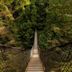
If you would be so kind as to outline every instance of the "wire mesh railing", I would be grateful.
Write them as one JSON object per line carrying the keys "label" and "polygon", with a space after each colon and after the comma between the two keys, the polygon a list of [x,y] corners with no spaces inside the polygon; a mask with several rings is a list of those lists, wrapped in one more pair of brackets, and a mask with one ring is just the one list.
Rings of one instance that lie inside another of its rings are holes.
{"label": "wire mesh railing", "polygon": [[24,72],[28,63],[30,59],[30,50],[25,50],[21,48],[11,47],[4,46],[0,46],[0,72]]}
{"label": "wire mesh railing", "polygon": [[44,49],[40,48],[39,47],[40,57],[42,61],[44,66],[45,66],[45,72],[53,72],[51,71],[56,72],[72,72],[72,43],[68,43],[66,44],[54,47],[47,49],[42,48]]}

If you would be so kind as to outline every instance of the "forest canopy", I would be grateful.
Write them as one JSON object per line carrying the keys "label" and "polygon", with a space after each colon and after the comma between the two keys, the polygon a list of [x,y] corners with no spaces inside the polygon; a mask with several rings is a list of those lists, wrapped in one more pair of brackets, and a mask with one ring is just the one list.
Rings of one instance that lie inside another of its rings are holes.
{"label": "forest canopy", "polygon": [[[40,43],[39,43],[42,47],[44,44],[44,48],[49,46],[47,45],[50,43],[52,44],[53,41],[56,42],[60,43],[67,42],[71,41],[72,37],[72,23],[71,25],[72,21],[72,0],[0,0],[0,44],[10,45],[15,46],[20,46],[28,48],[29,47],[30,49],[33,44],[34,34],[35,29],[37,29],[39,34],[41,35],[39,35],[40,39],[39,37]],[[46,40],[45,41],[43,37],[45,37]],[[45,43],[42,43],[43,42]]]}

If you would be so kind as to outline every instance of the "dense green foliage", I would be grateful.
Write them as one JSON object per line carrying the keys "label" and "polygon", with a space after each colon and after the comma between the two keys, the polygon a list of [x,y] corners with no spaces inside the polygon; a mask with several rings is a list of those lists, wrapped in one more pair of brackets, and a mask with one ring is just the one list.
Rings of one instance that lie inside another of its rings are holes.
{"label": "dense green foliage", "polygon": [[60,72],[70,72],[72,71],[71,66],[72,68],[72,48],[70,44],[71,43],[72,45],[72,9],[71,11],[72,5],[71,6],[72,1],[70,0],[49,0],[49,5],[47,9],[46,7],[46,14],[47,14],[45,19],[46,19],[45,23],[43,24],[46,24],[43,30],[39,31],[38,32],[38,36],[40,52],[41,60],[42,60],[46,70],[44,71],[47,72],[51,71]]}
{"label": "dense green foliage", "polygon": [[[67,1],[63,0],[63,1],[58,0],[56,1],[48,0],[50,1],[44,0],[35,0],[33,1],[31,0],[31,2],[28,0],[27,1],[23,0],[19,1],[20,0],[13,1],[15,0],[7,0],[5,3],[5,0],[1,0],[0,3],[0,7],[1,5],[0,10],[0,39],[1,39],[0,43],[4,43],[3,44],[8,42],[9,43],[8,41],[10,41],[12,37],[13,41],[15,40],[13,39],[17,40],[14,38],[18,38],[16,39],[23,42],[18,42],[20,43],[24,42],[22,40],[23,38],[19,40],[18,36],[19,38],[20,37],[19,35],[23,34],[24,35],[22,35],[25,39],[27,38],[28,38],[27,41],[30,38],[28,37],[25,38],[24,34],[23,33],[23,32],[28,33],[28,31],[32,32],[32,34],[30,33],[29,35],[31,36],[31,34],[33,39],[33,33],[35,29],[38,29],[41,34],[44,32],[45,34],[39,36],[41,37],[38,39],[42,39],[41,38],[43,39],[41,36],[46,35],[47,35],[48,40],[47,41],[47,42],[51,42],[51,40],[55,39],[55,41],[59,41],[63,43],[65,38],[66,41],[64,42],[67,42],[71,40],[72,36],[71,37],[72,33],[72,29],[71,31],[72,26],[71,24],[72,18],[71,11],[72,13],[71,6],[72,8],[71,4],[71,0]],[[8,38],[8,35],[11,35],[11,37],[9,36]],[[28,34],[26,35],[27,37],[28,35]],[[43,45],[44,44],[40,45],[43,46]],[[30,31],[29,29],[30,27]],[[19,31],[21,32],[18,32]],[[17,34],[18,33],[20,34]]]}
{"label": "dense green foliage", "polygon": [[[25,69],[29,60],[30,55],[30,51],[29,50],[27,51],[23,51],[23,52],[19,50],[16,50],[18,49],[17,47],[21,47],[20,48],[22,47],[24,49],[30,49],[32,47],[33,43],[33,34],[34,36],[32,29],[31,30],[31,25],[28,20],[28,22],[25,22],[25,21],[22,15],[24,15],[25,9],[25,7],[30,5],[30,3],[31,5],[30,0],[0,0],[0,68],[0,72],[23,72]],[[2,46],[7,46],[14,47],[16,46],[16,48],[17,49],[12,49],[14,50],[10,49],[8,50],[7,48],[1,47]]]}
{"label": "dense green foliage", "polygon": [[5,0],[1,0],[0,3],[1,8],[0,9],[0,44],[3,44],[9,46],[7,45],[14,46],[15,46],[27,48],[31,48],[33,44],[34,31],[32,30],[32,26],[31,22],[27,19],[26,18],[26,9],[28,9],[24,7],[27,7],[31,4],[29,0],[15,0],[17,1],[11,0],[7,0],[5,3]]}
{"label": "dense green foliage", "polygon": [[[63,46],[61,45],[72,43],[72,0],[0,0],[0,45],[12,46],[21,47],[25,49],[29,49],[32,48],[34,38],[34,34],[35,30],[38,30],[38,41],[40,49],[45,49],[47,50],[52,48],[54,50],[53,53],[50,55],[56,54],[54,55],[58,56],[57,53],[61,53],[58,55],[60,56],[60,54],[63,54],[62,56],[66,55],[66,58],[61,60],[61,58],[57,59],[62,61],[63,63],[60,64],[64,64],[64,61],[66,61],[69,54],[70,53],[71,53],[70,55],[71,57],[72,48],[70,46],[62,48],[63,47],[59,48],[59,47],[57,48],[56,46]],[[69,63],[72,61],[67,62]],[[70,51],[69,49],[70,47]],[[54,49],[53,48],[54,46]]]}
{"label": "dense green foliage", "polygon": [[41,48],[48,48],[49,46],[53,47],[54,46],[60,45],[64,43],[70,42],[72,39],[72,23],[71,25],[72,21],[71,8],[72,7],[71,4],[71,0],[67,1],[63,0],[64,1],[56,0],[58,1],[49,0],[49,4],[48,8],[46,8],[47,15],[46,16],[46,22],[45,20],[46,28],[45,26],[44,30],[40,31],[39,34],[39,41]]}
{"label": "dense green foliage", "polygon": [[45,26],[46,16],[46,10],[45,10],[48,5],[48,2],[46,1],[39,1],[35,0],[30,2],[29,0],[28,1],[22,0],[21,1],[17,0],[16,1],[12,0],[11,1],[7,1],[6,4],[5,1],[1,1],[1,3],[5,4],[4,5],[1,5],[1,11],[0,15],[1,19],[1,23],[3,23],[5,24],[1,24],[1,29],[0,31],[2,32],[2,29],[5,33],[2,34],[1,32],[0,35],[0,40],[1,38],[0,44],[2,44],[14,46],[20,46],[26,48],[31,48],[33,44],[33,40],[34,34],[35,29],[42,30],[43,30]]}

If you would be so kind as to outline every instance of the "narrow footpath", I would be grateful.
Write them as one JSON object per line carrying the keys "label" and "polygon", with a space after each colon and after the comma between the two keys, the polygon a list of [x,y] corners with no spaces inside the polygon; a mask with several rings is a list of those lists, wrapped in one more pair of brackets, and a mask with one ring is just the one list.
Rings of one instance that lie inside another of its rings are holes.
{"label": "narrow footpath", "polygon": [[31,51],[31,58],[29,63],[27,67],[25,72],[44,72],[44,70],[43,66],[39,57],[38,49],[37,38],[37,31],[35,31],[35,34],[34,45]]}

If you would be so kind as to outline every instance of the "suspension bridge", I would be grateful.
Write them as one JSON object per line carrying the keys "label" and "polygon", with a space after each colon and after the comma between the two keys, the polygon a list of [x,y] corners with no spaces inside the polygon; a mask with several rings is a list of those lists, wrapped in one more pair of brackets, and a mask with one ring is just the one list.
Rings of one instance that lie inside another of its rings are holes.
{"label": "suspension bridge", "polygon": [[31,51],[31,58],[29,63],[27,67],[25,72],[44,72],[44,68],[41,61],[39,57],[38,49],[37,38],[37,31],[35,31],[35,35],[34,44]]}

